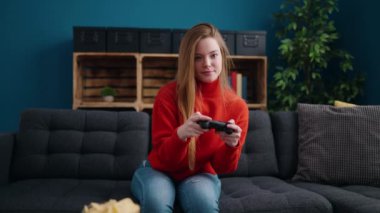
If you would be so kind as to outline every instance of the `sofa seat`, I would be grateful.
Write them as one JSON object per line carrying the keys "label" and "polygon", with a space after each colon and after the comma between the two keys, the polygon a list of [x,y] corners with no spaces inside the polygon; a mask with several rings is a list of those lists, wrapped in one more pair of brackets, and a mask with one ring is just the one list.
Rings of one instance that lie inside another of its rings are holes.
{"label": "sofa seat", "polygon": [[119,200],[126,197],[130,197],[130,181],[104,180],[91,180],[69,179],[33,179],[27,180],[17,181],[7,185],[0,186],[0,212],[68,212],[80,212],[84,208],[83,204],[88,204],[92,202],[104,202],[110,199],[115,199]]}
{"label": "sofa seat", "polygon": [[221,212],[232,212],[236,213],[243,212],[273,212],[306,213],[324,213],[333,212],[331,204],[326,199],[320,195],[294,186],[281,179],[275,177],[263,176],[259,176],[255,177],[230,177],[221,179],[222,183],[222,192],[220,200],[220,208]]}
{"label": "sofa seat", "polygon": [[333,206],[334,212],[343,213],[371,213],[380,212],[380,188],[376,187],[366,186],[361,186],[357,185],[337,187],[336,186],[319,184],[315,183],[298,182],[293,185],[318,193],[328,199]]}

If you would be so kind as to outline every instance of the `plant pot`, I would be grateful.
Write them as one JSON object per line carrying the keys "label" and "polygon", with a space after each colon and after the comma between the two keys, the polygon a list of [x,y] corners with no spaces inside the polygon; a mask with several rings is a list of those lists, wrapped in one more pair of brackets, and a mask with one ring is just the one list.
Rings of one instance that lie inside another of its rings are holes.
{"label": "plant pot", "polygon": [[107,102],[113,102],[114,100],[114,96],[103,96],[104,101]]}

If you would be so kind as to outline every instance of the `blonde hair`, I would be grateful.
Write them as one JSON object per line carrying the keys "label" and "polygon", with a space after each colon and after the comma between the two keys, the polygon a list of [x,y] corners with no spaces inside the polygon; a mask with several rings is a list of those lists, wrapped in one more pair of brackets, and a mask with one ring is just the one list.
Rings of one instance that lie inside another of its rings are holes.
{"label": "blonde hair", "polygon": [[[178,101],[178,107],[182,117],[181,123],[186,121],[194,112],[197,92],[195,74],[195,67],[194,63],[195,59],[195,53],[196,47],[200,40],[210,37],[216,40],[220,48],[222,60],[223,61],[222,68],[219,78],[219,81],[222,89],[229,89],[228,78],[228,72],[232,64],[231,58],[228,58],[229,52],[222,36],[216,27],[207,23],[202,23],[196,25],[187,31],[182,39],[179,50],[178,71],[176,76]],[[193,171],[195,164],[195,159],[196,145],[195,138],[191,138],[188,148],[188,158],[189,168]]]}

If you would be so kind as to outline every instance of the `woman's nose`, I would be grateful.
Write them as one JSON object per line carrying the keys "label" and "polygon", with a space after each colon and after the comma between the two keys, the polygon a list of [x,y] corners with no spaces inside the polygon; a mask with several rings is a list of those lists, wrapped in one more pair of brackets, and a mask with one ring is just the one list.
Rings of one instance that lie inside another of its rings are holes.
{"label": "woman's nose", "polygon": [[211,65],[211,61],[207,56],[204,60],[204,66],[210,66]]}

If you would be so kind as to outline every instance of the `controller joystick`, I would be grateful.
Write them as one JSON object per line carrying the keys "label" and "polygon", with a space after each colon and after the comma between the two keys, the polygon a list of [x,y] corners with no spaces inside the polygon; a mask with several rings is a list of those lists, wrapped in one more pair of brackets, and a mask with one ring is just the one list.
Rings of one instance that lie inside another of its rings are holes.
{"label": "controller joystick", "polygon": [[215,129],[215,131],[223,131],[228,134],[231,134],[235,131],[227,126],[228,123],[219,121],[212,120],[210,121],[205,120],[201,120],[197,122],[200,126],[201,128],[206,129]]}

